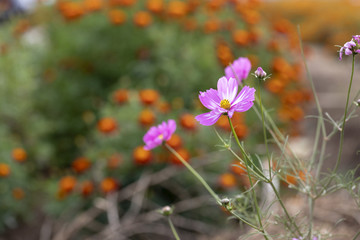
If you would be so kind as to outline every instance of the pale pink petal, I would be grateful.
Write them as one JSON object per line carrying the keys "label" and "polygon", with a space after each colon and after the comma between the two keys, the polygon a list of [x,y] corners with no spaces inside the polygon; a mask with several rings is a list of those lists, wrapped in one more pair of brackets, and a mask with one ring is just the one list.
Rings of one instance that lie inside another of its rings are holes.
{"label": "pale pink petal", "polygon": [[239,103],[232,108],[231,110],[234,110],[236,112],[243,112],[247,111],[253,106],[253,102],[241,102]]}
{"label": "pale pink petal", "polygon": [[255,99],[255,91],[257,91],[253,88],[247,87],[249,86],[244,86],[240,92],[231,104],[233,106],[238,104],[239,103],[244,101],[245,102],[254,101]]}
{"label": "pale pink petal", "polygon": [[238,85],[235,79],[234,78],[230,78],[229,80],[225,77],[223,77],[218,80],[217,88],[218,86],[218,94],[221,100],[226,99],[230,101],[231,103],[236,96],[238,89]]}
{"label": "pale pink petal", "polygon": [[149,150],[150,150],[162,144],[162,142],[170,139],[172,134],[175,132],[176,128],[176,122],[171,119],[167,121],[169,122],[163,122],[157,126],[155,127],[151,127],[145,135],[144,134],[143,140],[145,143],[144,149]]}
{"label": "pale pink petal", "polygon": [[210,112],[201,114],[196,116],[195,119],[200,122],[200,124],[207,126],[211,126],[211,125],[215,124],[222,114],[218,112],[214,111],[212,111]]}
{"label": "pale pink petal", "polygon": [[218,95],[218,91],[214,89],[210,89],[205,92],[200,92],[199,97],[200,100],[203,105],[207,108],[211,110],[216,110],[214,109],[220,108],[220,106],[219,104],[221,100]]}

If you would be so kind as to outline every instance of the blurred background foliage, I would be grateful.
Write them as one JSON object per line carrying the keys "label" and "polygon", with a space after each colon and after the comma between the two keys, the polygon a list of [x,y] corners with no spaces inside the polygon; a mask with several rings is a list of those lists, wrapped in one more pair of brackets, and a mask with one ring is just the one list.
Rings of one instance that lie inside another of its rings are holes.
{"label": "blurred background foliage", "polygon": [[[218,145],[220,141],[212,130],[198,125],[193,116],[205,111],[197,99],[198,92],[215,87],[218,78],[224,75],[223,68],[239,57],[248,57],[252,63],[252,73],[259,65],[274,76],[265,83],[265,104],[283,130],[293,136],[301,135],[301,122],[307,102],[311,101],[311,95],[302,80],[299,44],[294,25],[286,20],[272,21],[272,10],[258,0],[234,1],[216,0],[204,1],[196,0],[176,1],[150,0],[146,1],[124,0],[59,0],[53,5],[47,5],[40,2],[33,12],[14,18],[0,26],[0,88],[1,136],[0,193],[2,201],[0,209],[0,231],[18,227],[21,222],[34,220],[39,212],[46,216],[65,221],[90,208],[99,197],[105,197],[114,192],[121,195],[123,190],[140,180],[147,174],[161,172],[165,169],[182,169],[178,160],[161,148],[150,152],[143,149],[142,137],[149,127],[173,117],[179,125],[177,132],[169,142],[185,159],[201,166],[201,172],[212,186],[222,193],[237,194],[248,187],[245,174],[229,154],[223,152],[216,154],[222,149]],[[148,187],[145,197],[149,203],[141,211],[149,210],[200,195],[204,189],[185,171],[161,183]],[[257,143],[262,142],[262,127],[254,112],[236,114],[234,119],[238,136],[246,140],[247,148],[261,155],[265,150]],[[204,219],[208,222],[220,224],[225,222],[226,214],[219,215],[218,209],[199,209],[183,215],[189,218]],[[231,133],[226,118],[222,118],[215,124],[222,137],[228,138]],[[119,208],[126,212],[131,204],[130,200],[119,202]],[[245,83],[254,87],[254,79],[250,74]],[[103,215],[97,221],[106,222]],[[296,179],[292,178],[291,183],[296,185]]]}
{"label": "blurred background foliage", "polygon": [[333,52],[336,48],[335,45],[340,45],[345,42],[353,36],[354,32],[357,32],[360,26],[360,17],[358,13],[360,6],[360,2],[357,0],[321,0],[315,1],[307,0],[303,1],[299,0],[293,0],[289,1],[283,0],[278,1],[264,2],[261,8],[262,13],[273,20],[273,25],[279,27],[287,26],[292,24],[301,25],[301,29],[303,40],[309,42],[316,43],[326,47]]}

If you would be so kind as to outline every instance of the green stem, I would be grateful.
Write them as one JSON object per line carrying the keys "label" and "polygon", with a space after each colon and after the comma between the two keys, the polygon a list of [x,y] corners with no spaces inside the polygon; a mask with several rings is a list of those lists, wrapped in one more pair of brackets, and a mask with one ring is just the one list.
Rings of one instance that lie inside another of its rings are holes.
{"label": "green stem", "polygon": [[[250,174],[248,174],[250,184],[256,211],[256,213],[258,220],[260,228],[259,232],[260,231],[266,240],[269,240],[268,236],[266,234],[262,223],[260,210],[257,199],[255,191],[253,187],[253,184],[252,179]],[[249,164],[250,159],[249,158],[239,140],[237,136],[231,120],[229,116],[227,116],[233,134],[239,147],[241,150],[244,160],[246,167],[247,172],[250,173]]]}
{"label": "green stem", "polygon": [[352,64],[352,69],[350,83],[348,88],[346,104],[345,109],[344,117],[342,126],[341,130],[340,143],[338,156],[336,164],[334,169],[333,172],[336,172],[338,169],[339,164],[341,159],[343,147],[343,143],[345,128],[346,120],[347,118],[348,106],[350,95],[352,85],[354,70],[355,59],[355,55],[353,53]]}
{"label": "green stem", "polygon": [[173,234],[176,240],[181,240],[172,222],[169,216],[168,218],[168,222],[172,231]]}
{"label": "green stem", "polygon": [[254,225],[249,222],[243,218],[234,211],[230,211],[232,215],[233,215],[235,216],[246,224],[258,231],[261,232],[262,232],[261,229]]}
{"label": "green stem", "polygon": [[[213,197],[216,201],[218,204],[222,206],[221,200],[220,199],[217,195],[206,182],[196,171],[196,170],[191,167],[181,156],[181,155],[177,153],[174,149],[167,144],[165,143],[166,148],[180,160],[184,165],[203,185]],[[259,229],[259,228],[252,224],[247,221],[240,216],[235,213],[234,211],[230,211],[233,215],[237,217],[246,224],[262,233],[265,233]]]}
{"label": "green stem", "polygon": [[272,181],[270,180],[268,183],[270,184],[279,202],[281,206],[284,211],[284,212],[291,224],[292,225],[295,227],[296,231],[298,234],[298,236],[302,236],[301,232],[298,227],[297,225],[290,216],[290,215],[287,210],[284,204],[281,199],[280,195]]}
{"label": "green stem", "polygon": [[352,240],[356,240],[360,234],[360,231],[358,232],[357,233]]}
{"label": "green stem", "polygon": [[272,166],[271,162],[271,158],[270,158],[268,146],[267,133],[265,125],[265,121],[264,116],[263,107],[261,95],[262,95],[261,92],[260,80],[258,83],[259,97],[261,113],[261,117],[263,130],[264,141],[266,148],[266,152],[268,160],[269,168],[269,179],[271,179]]}
{"label": "green stem", "polygon": [[[344,112],[343,121],[341,129],[340,139],[339,150],[337,160],[334,168],[331,173],[335,173],[337,172],[341,159],[343,147],[344,137],[345,126],[347,118],[348,107],[350,95],[352,85],[354,70],[355,60],[355,56],[353,53],[352,64],[352,69],[350,81],[347,94],[347,98]],[[326,190],[326,189],[334,178],[333,174],[332,175],[328,180],[326,184],[324,185],[323,189]]]}
{"label": "green stem", "polygon": [[222,205],[220,198],[218,196],[211,188],[202,177],[198,174],[196,170],[182,158],[180,154],[179,154],[170,146],[166,143],[165,142],[165,147],[180,160],[185,167],[198,179],[212,196],[221,207]]}
{"label": "green stem", "polygon": [[309,197],[309,223],[310,221],[309,226],[309,240],[311,240],[311,237],[313,233],[313,222],[314,210],[315,200],[311,197]]}

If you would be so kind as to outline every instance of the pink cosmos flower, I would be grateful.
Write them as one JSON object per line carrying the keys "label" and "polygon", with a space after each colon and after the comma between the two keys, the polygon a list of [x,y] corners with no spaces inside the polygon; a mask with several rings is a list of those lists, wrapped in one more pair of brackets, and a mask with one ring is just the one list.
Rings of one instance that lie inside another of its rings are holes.
{"label": "pink cosmos flower", "polygon": [[235,112],[244,112],[248,110],[253,106],[253,102],[255,99],[255,89],[247,86],[244,86],[238,94],[238,84],[234,78],[227,79],[226,77],[223,77],[218,80],[217,86],[217,90],[211,88],[205,92],[200,92],[199,97],[202,104],[211,111],[207,113],[201,114],[195,117],[196,120],[200,122],[200,124],[207,126],[213,125],[219,119],[222,114],[227,114],[231,118]]}
{"label": "pink cosmos flower", "polygon": [[225,68],[225,75],[227,79],[232,78],[230,77],[237,79],[241,82],[242,80],[247,78],[249,73],[251,69],[251,63],[249,59],[247,58],[241,57],[236,60],[229,66]]}
{"label": "pink cosmos flower", "polygon": [[150,150],[160,145],[165,141],[169,140],[176,129],[176,124],[175,120],[170,119],[168,122],[163,121],[160,125],[151,127],[145,135],[144,134],[143,141],[144,141],[146,145],[144,147],[145,150]]}

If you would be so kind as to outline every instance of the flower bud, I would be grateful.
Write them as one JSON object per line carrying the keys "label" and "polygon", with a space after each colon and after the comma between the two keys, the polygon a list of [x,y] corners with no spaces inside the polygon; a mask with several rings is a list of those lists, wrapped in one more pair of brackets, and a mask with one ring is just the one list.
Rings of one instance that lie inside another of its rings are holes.
{"label": "flower bud", "polygon": [[227,198],[224,198],[220,200],[221,204],[224,206],[228,205],[230,202],[231,201]]}
{"label": "flower bud", "polygon": [[360,107],[360,99],[359,99],[355,101],[355,105],[358,107]]}
{"label": "flower bud", "polygon": [[173,210],[170,206],[167,206],[163,207],[160,211],[160,213],[164,216],[170,216],[172,214]]}
{"label": "flower bud", "polygon": [[267,73],[260,67],[259,66],[255,72],[255,77],[257,77],[257,78],[265,80],[265,79],[267,75]]}

